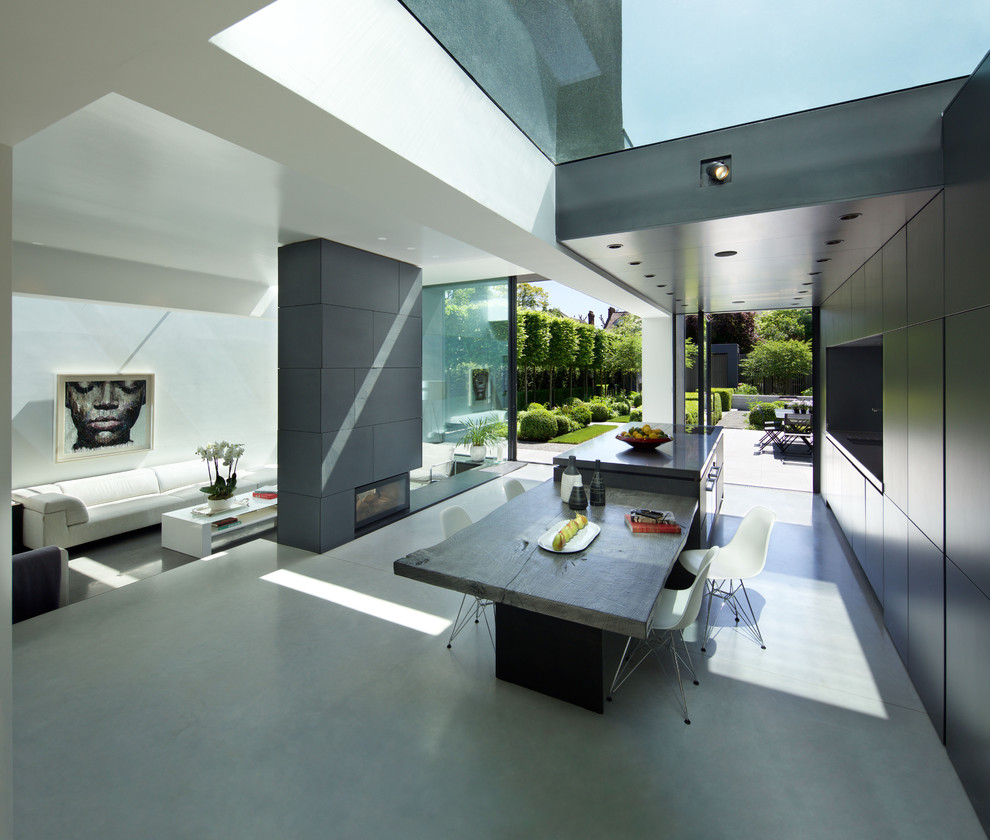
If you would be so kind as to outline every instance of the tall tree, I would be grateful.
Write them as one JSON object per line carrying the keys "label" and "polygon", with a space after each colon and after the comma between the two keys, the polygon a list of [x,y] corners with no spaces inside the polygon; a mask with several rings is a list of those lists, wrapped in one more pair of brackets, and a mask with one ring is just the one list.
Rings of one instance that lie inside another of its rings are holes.
{"label": "tall tree", "polygon": [[576,323],[568,318],[552,318],[549,323],[549,340],[547,348],[547,359],[550,377],[550,406],[554,405],[553,380],[554,367],[569,368],[575,355],[576,343]]}
{"label": "tall tree", "polygon": [[801,341],[807,341],[811,339],[811,309],[799,309],[795,310],[776,310],[760,312],[756,319],[756,333],[761,340],[780,341],[794,340]]}
{"label": "tall tree", "polygon": [[547,311],[549,308],[549,295],[543,288],[527,283],[519,283],[517,286],[517,309],[523,309],[537,311]]}
{"label": "tall tree", "polygon": [[794,340],[765,340],[758,343],[740,366],[744,375],[754,382],[763,379],[771,379],[772,393],[783,393],[792,378],[809,374],[812,370],[812,351],[809,342]]}
{"label": "tall tree", "polygon": [[587,372],[594,362],[595,330],[592,324],[576,322],[576,351],[572,363],[583,372],[586,385]]}
{"label": "tall tree", "polygon": [[525,311],[520,313],[520,319],[522,326],[517,344],[518,350],[518,362],[523,368],[524,394],[525,405],[529,405],[527,369],[541,367],[546,364],[549,339],[549,318],[544,313],[536,311]]}

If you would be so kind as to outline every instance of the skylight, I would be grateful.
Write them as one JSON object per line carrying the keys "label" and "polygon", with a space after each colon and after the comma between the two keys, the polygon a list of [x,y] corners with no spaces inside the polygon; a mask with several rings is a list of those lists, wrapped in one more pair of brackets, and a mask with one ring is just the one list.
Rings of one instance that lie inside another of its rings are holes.
{"label": "skylight", "polygon": [[827,5],[770,0],[658,3],[654,0],[603,0],[594,4],[575,0],[480,0],[454,4],[443,0],[403,0],[420,21],[530,139],[555,163],[653,143],[971,74],[990,46],[990,5],[983,0],[870,0],[837,0]]}

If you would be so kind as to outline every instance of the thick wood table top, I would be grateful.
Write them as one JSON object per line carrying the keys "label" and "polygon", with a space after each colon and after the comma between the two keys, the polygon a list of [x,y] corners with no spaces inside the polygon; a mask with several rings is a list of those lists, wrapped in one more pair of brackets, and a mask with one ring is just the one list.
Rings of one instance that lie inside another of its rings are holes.
{"label": "thick wood table top", "polygon": [[[602,531],[584,552],[556,553],[538,547],[537,538],[552,526],[575,515],[559,498],[559,486],[549,480],[541,486],[519,495],[476,523],[435,546],[412,553],[394,562],[395,574],[500,603],[643,639],[650,631],[659,594],[675,560],[684,545],[699,502],[690,497],[608,488],[605,508],[588,507],[585,512],[591,522],[598,524]],[[683,532],[679,534],[633,534],[625,523],[623,515],[636,508],[672,511]]]}

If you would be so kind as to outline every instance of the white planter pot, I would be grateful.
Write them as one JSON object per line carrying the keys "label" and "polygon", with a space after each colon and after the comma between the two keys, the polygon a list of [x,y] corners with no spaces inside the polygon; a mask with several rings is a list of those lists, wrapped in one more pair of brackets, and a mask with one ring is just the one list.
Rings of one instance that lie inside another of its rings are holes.
{"label": "white planter pot", "polygon": [[486,446],[478,446],[472,445],[470,448],[470,458],[472,462],[480,463],[484,461],[486,454]]}
{"label": "white planter pot", "polygon": [[207,500],[211,513],[215,513],[225,511],[230,509],[234,502],[234,498],[232,497],[227,499],[209,499]]}

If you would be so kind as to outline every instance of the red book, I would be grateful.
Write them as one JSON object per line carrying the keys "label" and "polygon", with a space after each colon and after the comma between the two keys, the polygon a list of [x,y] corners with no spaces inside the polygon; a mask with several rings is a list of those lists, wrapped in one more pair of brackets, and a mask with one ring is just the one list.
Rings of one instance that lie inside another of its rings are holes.
{"label": "red book", "polygon": [[681,534],[681,526],[676,523],[650,522],[643,522],[633,521],[631,514],[625,514],[625,520],[627,525],[633,533],[664,533]]}
{"label": "red book", "polygon": [[269,500],[276,499],[277,497],[277,492],[265,491],[254,491],[252,495],[257,498]]}

